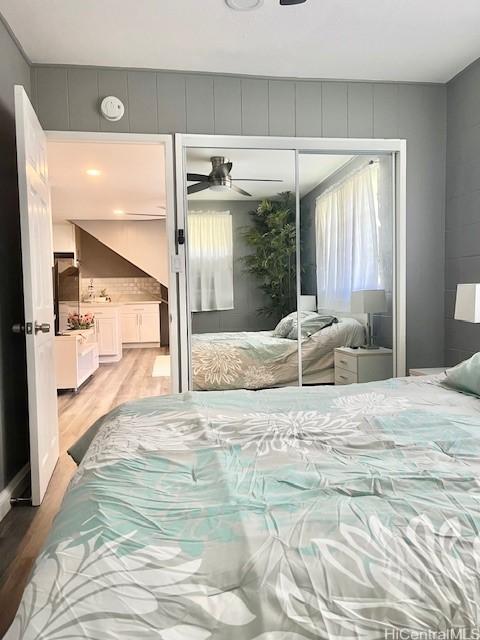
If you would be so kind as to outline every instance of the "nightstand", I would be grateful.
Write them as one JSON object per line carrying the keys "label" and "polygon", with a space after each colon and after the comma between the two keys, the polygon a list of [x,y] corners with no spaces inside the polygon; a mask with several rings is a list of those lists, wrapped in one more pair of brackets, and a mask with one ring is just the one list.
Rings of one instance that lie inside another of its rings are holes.
{"label": "nightstand", "polygon": [[335,348],[334,358],[335,366],[335,384],[340,385],[369,382],[371,381],[387,379],[393,377],[393,366],[392,349],[382,348],[369,350],[360,348],[355,349],[347,347]]}
{"label": "nightstand", "polygon": [[419,376],[438,375],[444,373],[447,367],[441,367],[439,368],[414,368],[409,370],[409,376]]}

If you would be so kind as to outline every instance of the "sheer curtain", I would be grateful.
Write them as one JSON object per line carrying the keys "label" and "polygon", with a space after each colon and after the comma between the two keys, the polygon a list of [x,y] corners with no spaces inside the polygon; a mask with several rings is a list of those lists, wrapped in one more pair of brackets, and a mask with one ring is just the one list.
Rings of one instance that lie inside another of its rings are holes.
{"label": "sheer curtain", "polygon": [[218,212],[190,211],[188,215],[188,238],[191,311],[202,311],[225,310],[234,308],[233,295],[233,253],[232,220],[230,211]]}
{"label": "sheer curtain", "polygon": [[318,304],[320,308],[342,311],[349,311],[352,290],[382,288],[382,267],[379,246],[378,192],[379,165],[376,161],[356,171],[318,197],[316,203],[316,236]]}

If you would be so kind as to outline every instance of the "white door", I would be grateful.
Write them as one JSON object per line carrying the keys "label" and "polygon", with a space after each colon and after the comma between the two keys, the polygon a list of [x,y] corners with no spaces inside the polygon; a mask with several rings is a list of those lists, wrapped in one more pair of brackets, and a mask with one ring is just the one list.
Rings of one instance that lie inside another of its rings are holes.
{"label": "white door", "polygon": [[42,501],[59,456],[59,442],[55,368],[52,269],[53,264],[52,227],[48,175],[46,138],[25,91],[22,86],[15,86],[15,106],[22,252],[27,366],[32,504],[39,505]]}
{"label": "white door", "polygon": [[150,311],[139,314],[140,322],[140,342],[150,343],[153,342],[160,342],[160,322],[159,307],[155,306],[156,312],[152,312]]}

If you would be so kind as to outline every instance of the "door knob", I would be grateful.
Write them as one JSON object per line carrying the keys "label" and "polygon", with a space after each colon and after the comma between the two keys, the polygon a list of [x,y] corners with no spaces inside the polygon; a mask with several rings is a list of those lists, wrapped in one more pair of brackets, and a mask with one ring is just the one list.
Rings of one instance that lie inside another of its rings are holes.
{"label": "door knob", "polygon": [[12,332],[15,334],[24,334],[25,332],[25,325],[24,325],[20,323],[15,323],[17,324],[12,325]]}
{"label": "door knob", "polygon": [[35,334],[40,333],[38,332],[45,333],[49,333],[50,331],[50,324],[48,323],[39,323],[35,322]]}

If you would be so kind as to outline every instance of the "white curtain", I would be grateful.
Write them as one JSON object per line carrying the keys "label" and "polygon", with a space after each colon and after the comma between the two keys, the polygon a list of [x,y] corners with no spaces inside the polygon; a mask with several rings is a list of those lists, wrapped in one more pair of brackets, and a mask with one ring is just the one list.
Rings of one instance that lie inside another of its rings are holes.
{"label": "white curtain", "polygon": [[191,307],[192,311],[202,311],[225,310],[234,308],[233,293],[233,253],[232,218],[229,211],[217,212],[190,211],[188,215],[188,239]]}
{"label": "white curtain", "polygon": [[318,197],[316,203],[316,242],[317,264],[317,287],[319,308],[341,311],[349,311],[352,290],[383,288],[382,277],[383,272],[379,248],[378,194],[379,164],[375,162],[356,171]]}

